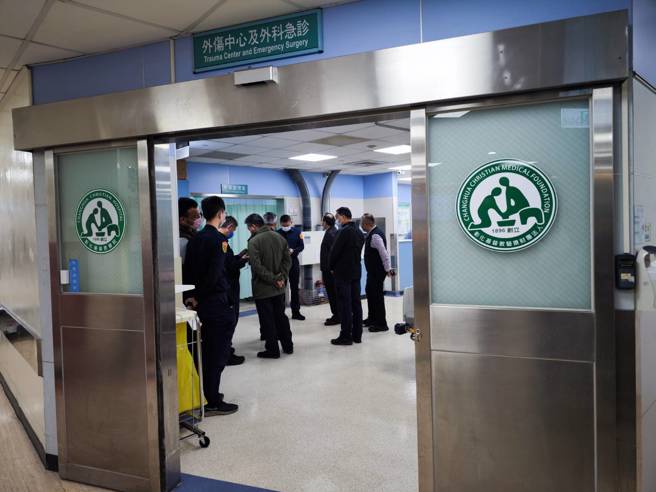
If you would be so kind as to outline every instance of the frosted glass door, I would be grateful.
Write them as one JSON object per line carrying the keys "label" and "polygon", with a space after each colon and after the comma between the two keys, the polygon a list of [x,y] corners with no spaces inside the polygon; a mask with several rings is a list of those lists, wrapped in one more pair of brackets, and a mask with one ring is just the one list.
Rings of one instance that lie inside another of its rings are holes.
{"label": "frosted glass door", "polygon": [[118,294],[141,294],[143,290],[143,280],[139,196],[139,185],[136,147],[125,147],[57,155],[59,231],[62,269],[69,271],[69,282],[63,286],[65,291],[72,292]]}
{"label": "frosted glass door", "polygon": [[589,108],[587,99],[520,106],[485,109],[461,113],[439,114],[429,118],[428,135],[428,186],[430,199],[431,281],[432,303],[457,305],[570,309],[591,310],[591,182]]}

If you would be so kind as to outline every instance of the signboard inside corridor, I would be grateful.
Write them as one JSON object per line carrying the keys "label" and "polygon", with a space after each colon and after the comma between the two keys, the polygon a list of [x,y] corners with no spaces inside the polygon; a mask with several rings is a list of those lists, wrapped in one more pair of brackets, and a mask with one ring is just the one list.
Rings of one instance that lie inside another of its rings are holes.
{"label": "signboard inside corridor", "polygon": [[513,159],[503,159],[484,164],[471,173],[463,182],[457,196],[456,211],[459,223],[465,234],[479,246],[495,251],[506,252],[520,251],[533,245],[545,237],[555,221],[557,209],[557,197],[551,181],[540,169],[529,163]]}
{"label": "signboard inside corridor", "polygon": [[116,195],[109,191],[102,189],[95,189],[85,194],[79,202],[75,218],[77,235],[85,248],[94,253],[101,254],[109,253],[117,247],[124,235],[126,222],[125,209]]}
{"label": "signboard inside corridor", "polygon": [[323,52],[322,18],[321,9],[308,11],[215,30],[193,35],[194,61],[194,73],[200,72],[313,53]]}

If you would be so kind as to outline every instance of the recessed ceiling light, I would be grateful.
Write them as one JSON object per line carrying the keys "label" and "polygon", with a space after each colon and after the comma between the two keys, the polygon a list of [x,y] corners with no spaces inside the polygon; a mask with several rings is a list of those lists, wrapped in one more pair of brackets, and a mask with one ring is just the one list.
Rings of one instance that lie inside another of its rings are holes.
{"label": "recessed ceiling light", "polygon": [[433,118],[458,118],[463,116],[469,112],[470,111],[457,111],[453,112],[439,113],[434,115]]}
{"label": "recessed ceiling light", "polygon": [[412,169],[412,166],[410,165],[401,165],[403,166],[398,166],[389,168],[390,170],[399,171],[408,171]]}
{"label": "recessed ceiling light", "polygon": [[496,152],[495,151],[492,151],[488,152],[488,155],[496,155]]}
{"label": "recessed ceiling light", "polygon": [[375,152],[379,152],[388,154],[397,155],[406,154],[411,152],[411,146],[404,144],[402,145],[393,146],[379,149],[374,149]]}
{"label": "recessed ceiling light", "polygon": [[336,156],[326,155],[322,154],[308,153],[309,154],[300,155],[288,158],[294,160],[310,162],[317,162],[336,158]]}

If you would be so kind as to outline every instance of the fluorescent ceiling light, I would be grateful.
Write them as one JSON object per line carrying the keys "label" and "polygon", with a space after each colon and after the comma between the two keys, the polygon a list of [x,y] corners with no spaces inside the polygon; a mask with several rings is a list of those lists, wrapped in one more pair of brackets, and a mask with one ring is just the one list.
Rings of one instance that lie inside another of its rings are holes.
{"label": "fluorescent ceiling light", "polygon": [[410,165],[401,165],[403,166],[398,166],[390,168],[390,170],[399,171],[407,171],[411,170],[412,166]]}
{"label": "fluorescent ceiling light", "polygon": [[495,151],[492,151],[488,152],[488,155],[496,155],[496,152]]}
{"label": "fluorescent ceiling light", "polygon": [[288,158],[294,160],[310,162],[317,162],[336,158],[336,156],[326,155],[322,154],[308,153],[309,154],[300,155]]}
{"label": "fluorescent ceiling light", "polygon": [[404,144],[402,145],[393,146],[379,149],[374,149],[375,152],[379,152],[388,154],[397,155],[406,154],[411,152],[411,146]]}
{"label": "fluorescent ceiling light", "polygon": [[463,116],[469,112],[470,111],[456,111],[458,112],[453,112],[439,113],[434,115],[433,118],[458,118]]}
{"label": "fluorescent ceiling light", "polygon": [[435,167],[442,164],[441,162],[431,162],[427,164],[429,165],[427,166],[431,167]]}
{"label": "fluorescent ceiling light", "polygon": [[411,182],[411,178],[409,177],[405,177],[403,178],[399,178],[398,181],[401,182],[401,181],[406,182]]}

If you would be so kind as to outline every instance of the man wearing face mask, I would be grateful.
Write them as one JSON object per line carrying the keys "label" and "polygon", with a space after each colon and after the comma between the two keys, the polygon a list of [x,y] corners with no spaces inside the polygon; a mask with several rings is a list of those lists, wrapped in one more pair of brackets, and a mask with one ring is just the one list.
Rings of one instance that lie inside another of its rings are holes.
{"label": "man wearing face mask", "polygon": [[233,295],[226,274],[226,259],[228,248],[228,238],[218,230],[225,219],[225,203],[219,196],[209,196],[202,200],[201,207],[207,223],[203,229],[188,243],[183,268],[183,283],[196,286],[191,293],[197,302],[197,311],[202,324],[202,337],[203,385],[204,395],[208,403],[205,408],[205,416],[232,414],[238,410],[238,406],[224,401],[223,396],[219,391],[222,372],[229,361],[231,342],[235,327],[235,317]]}
{"label": "man wearing face mask", "polygon": [[283,215],[280,219],[281,228],[277,232],[284,237],[287,242],[292,261],[292,265],[289,274],[289,281],[291,293],[290,305],[292,312],[292,319],[297,320],[304,320],[306,319],[300,312],[299,286],[300,274],[300,266],[298,256],[304,249],[304,242],[302,232],[292,226],[292,221],[290,215]]}
{"label": "man wearing face mask", "polygon": [[252,276],[252,290],[261,324],[265,341],[265,350],[257,354],[258,358],[276,359],[280,357],[279,341],[285,354],[292,354],[294,350],[289,320],[285,313],[285,294],[291,260],[287,243],[283,238],[264,223],[264,219],[259,214],[251,214],[245,219],[245,223],[251,235],[248,244],[248,253]]}
{"label": "man wearing face mask", "polygon": [[346,207],[340,207],[336,212],[335,218],[341,225],[334,241],[329,258],[329,267],[334,275],[340,312],[341,330],[339,336],[330,342],[334,345],[349,345],[362,342],[362,310],[360,294],[361,266],[361,254],[364,241],[363,235],[352,220],[352,212]]}
{"label": "man wearing face mask", "polygon": [[178,199],[179,219],[180,255],[184,263],[186,248],[188,243],[196,234],[200,228],[202,223],[202,217],[199,211],[197,202],[191,198],[187,197],[181,197]]}
{"label": "man wearing face mask", "polygon": [[[235,326],[238,322],[240,309],[239,305],[240,297],[240,271],[248,262],[248,257],[246,249],[236,256],[229,244],[226,255],[226,273],[231,290],[234,304],[235,322]],[[224,221],[219,230],[228,240],[232,239],[234,233],[238,226],[237,220],[231,216],[227,216]],[[231,343],[231,354],[227,365],[231,366],[243,364],[246,358],[235,354],[235,350]]]}

